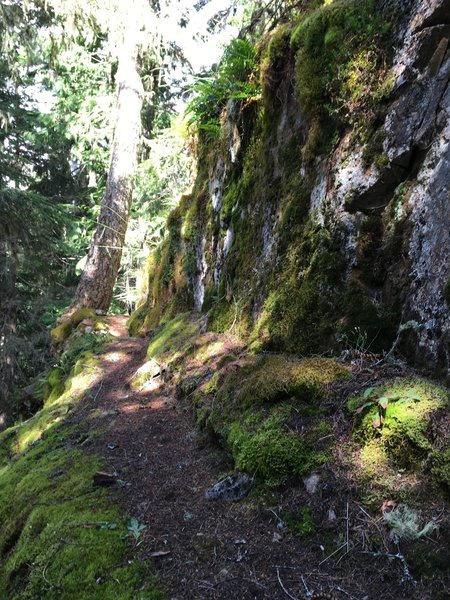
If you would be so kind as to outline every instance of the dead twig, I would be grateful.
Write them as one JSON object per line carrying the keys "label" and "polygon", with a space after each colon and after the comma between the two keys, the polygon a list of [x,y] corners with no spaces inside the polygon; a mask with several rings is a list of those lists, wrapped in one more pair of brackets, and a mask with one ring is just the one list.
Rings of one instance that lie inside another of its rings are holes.
{"label": "dead twig", "polygon": [[298,600],[294,595],[293,597],[285,587],[282,581],[280,575],[278,567],[277,569],[277,575],[278,581],[282,589],[287,596],[292,600]]}
{"label": "dead twig", "polygon": [[386,550],[386,552],[388,552],[388,548],[386,543],[385,540],[385,536],[382,531],[378,523],[382,520],[382,516],[378,519],[373,518],[363,507],[357,504],[358,507],[361,512],[368,518],[369,522],[373,524],[377,530],[379,534],[384,546]]}
{"label": "dead twig", "polygon": [[309,589],[307,585],[303,576],[302,574],[301,577],[301,578],[303,585],[304,586],[306,595],[308,598],[312,596],[313,595],[311,591]]}
{"label": "dead twig", "polygon": [[99,395],[103,385],[103,379],[100,383],[99,387],[93,400],[93,403],[95,403]]}
{"label": "dead twig", "polygon": [[318,566],[320,566],[324,563],[326,562],[332,557],[345,547],[346,547],[347,543],[348,542],[345,542],[333,552],[320,562]]}
{"label": "dead twig", "polygon": [[346,538],[347,554],[349,551],[349,504],[347,500],[346,513]]}

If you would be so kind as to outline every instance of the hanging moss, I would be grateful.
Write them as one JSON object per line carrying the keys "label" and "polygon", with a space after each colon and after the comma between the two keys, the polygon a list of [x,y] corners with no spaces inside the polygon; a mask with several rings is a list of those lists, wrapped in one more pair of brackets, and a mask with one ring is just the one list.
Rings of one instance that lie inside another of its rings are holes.
{"label": "hanging moss", "polygon": [[[206,218],[207,194],[200,193],[192,202],[183,220],[182,233],[182,237],[184,245],[183,270],[187,280],[187,284],[191,285],[193,280],[198,274],[199,270],[198,259],[198,249],[201,245],[201,241],[203,237]],[[193,297],[193,290],[191,286],[190,291]]]}
{"label": "hanging moss", "polygon": [[290,54],[290,47],[291,25],[286,23],[278,26],[272,34],[261,54],[260,63],[260,73],[261,85],[263,92],[264,102],[268,110],[274,109],[273,104],[273,97],[282,83],[286,64]]}
{"label": "hanging moss", "polygon": [[338,293],[342,286],[345,262],[340,253],[334,250],[331,236],[323,229],[319,230],[311,225],[303,231],[301,239],[290,246],[284,259],[283,269],[274,279],[272,290],[265,303],[262,315],[255,330],[255,337],[267,338],[268,348],[287,348],[292,352],[307,353],[333,349],[333,336],[336,326]]}

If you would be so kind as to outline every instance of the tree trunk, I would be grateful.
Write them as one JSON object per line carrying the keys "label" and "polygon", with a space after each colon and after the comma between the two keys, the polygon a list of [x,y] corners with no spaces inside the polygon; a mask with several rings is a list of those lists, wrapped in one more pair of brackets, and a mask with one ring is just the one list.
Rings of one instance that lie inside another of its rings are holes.
{"label": "tree trunk", "polygon": [[18,262],[17,250],[14,238],[0,240],[0,368],[0,432],[8,425],[12,406],[9,402],[10,395],[15,383],[17,372],[17,357],[16,322],[16,310],[15,297]]}
{"label": "tree trunk", "polygon": [[137,68],[137,43],[132,31],[127,31],[119,57],[117,113],[113,145],[105,195],[102,202],[100,215],[85,267],[76,292],[73,308],[89,307],[106,311],[109,307],[113,296],[113,290],[120,264],[132,198],[133,182],[137,164],[137,157],[141,126],[141,112],[143,97],[143,87]]}

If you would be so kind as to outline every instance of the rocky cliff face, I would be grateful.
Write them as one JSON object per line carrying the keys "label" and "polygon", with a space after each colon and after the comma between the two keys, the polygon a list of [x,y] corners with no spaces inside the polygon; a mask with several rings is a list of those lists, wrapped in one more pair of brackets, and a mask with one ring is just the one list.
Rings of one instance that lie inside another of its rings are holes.
{"label": "rocky cliff face", "polygon": [[183,198],[168,222],[168,236],[149,263],[146,299],[131,320],[132,329],[154,329],[161,317],[188,308],[208,313],[211,329],[239,331],[255,348],[282,349],[297,353],[338,352],[344,349],[379,352],[389,350],[397,339],[399,350],[417,365],[442,374],[450,374],[450,200],[449,196],[450,150],[450,0],[377,0],[335,0],[292,23],[283,24],[259,46],[262,97],[230,101],[222,112],[220,140],[201,135],[199,146],[199,174],[192,194]]}

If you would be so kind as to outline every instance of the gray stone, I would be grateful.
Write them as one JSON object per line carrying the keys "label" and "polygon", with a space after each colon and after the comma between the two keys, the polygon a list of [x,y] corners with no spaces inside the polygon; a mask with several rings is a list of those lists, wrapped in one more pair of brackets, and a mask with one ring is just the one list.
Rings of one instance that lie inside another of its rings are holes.
{"label": "gray stone", "polygon": [[154,378],[159,377],[164,369],[156,360],[150,359],[141,366],[135,373],[132,377],[130,383],[131,389],[135,390],[139,389],[148,381]]}
{"label": "gray stone", "polygon": [[314,495],[317,491],[318,486],[321,480],[321,476],[317,473],[313,473],[309,476],[304,478],[303,481],[307,491],[310,495]]}
{"label": "gray stone", "polygon": [[243,499],[249,491],[253,482],[253,478],[244,474],[236,474],[227,477],[217,483],[205,492],[205,498],[210,501],[238,501]]}

